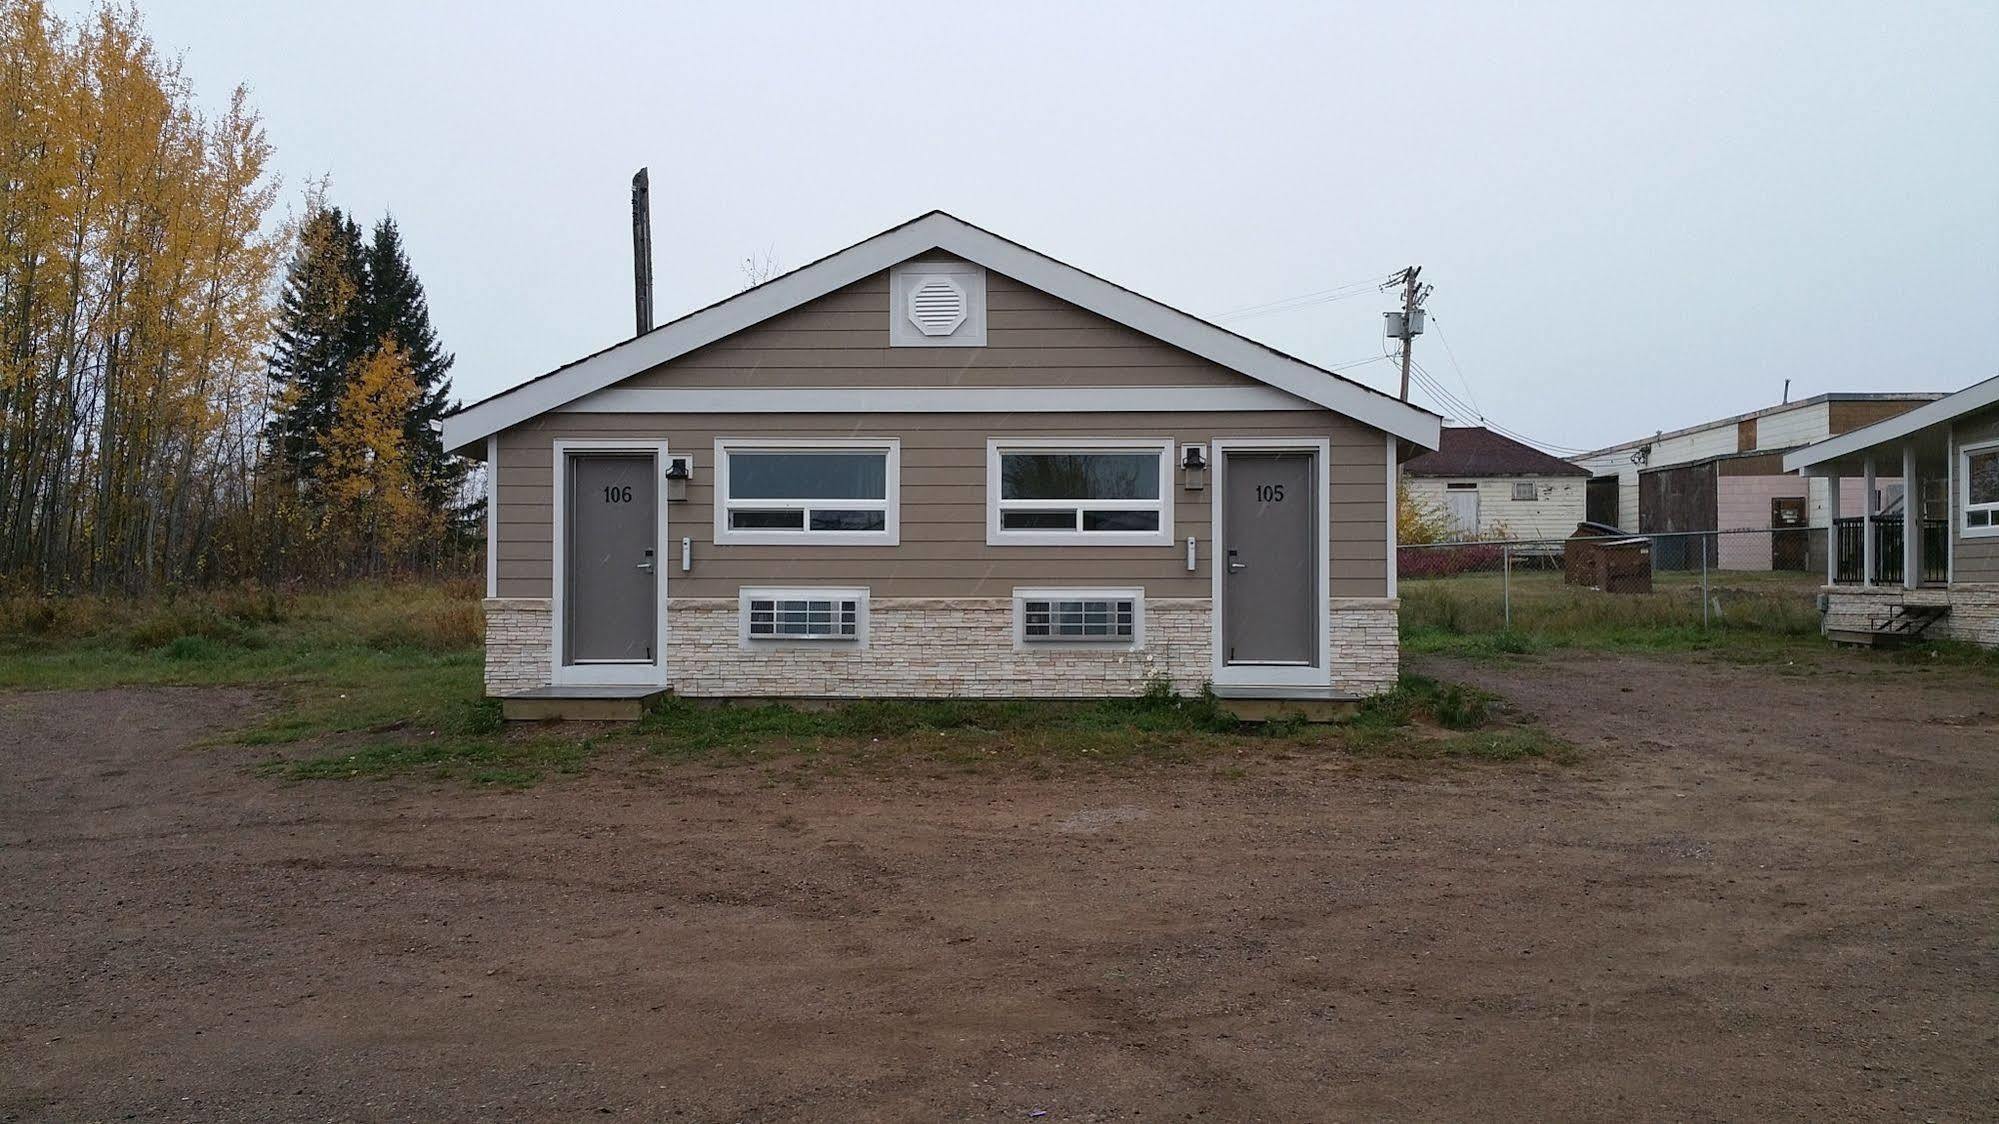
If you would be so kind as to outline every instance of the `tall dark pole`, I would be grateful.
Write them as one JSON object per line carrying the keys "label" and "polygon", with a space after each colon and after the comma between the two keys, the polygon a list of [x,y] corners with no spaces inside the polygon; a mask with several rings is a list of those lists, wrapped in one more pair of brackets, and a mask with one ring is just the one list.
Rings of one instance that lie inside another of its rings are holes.
{"label": "tall dark pole", "polygon": [[652,249],[650,231],[649,183],[648,170],[642,167],[632,179],[632,219],[634,259],[636,334],[644,334],[653,328]]}
{"label": "tall dark pole", "polygon": [[1409,266],[1403,272],[1403,303],[1401,329],[1401,362],[1400,399],[1405,402],[1409,401],[1410,393],[1411,354],[1414,331],[1414,316],[1425,295],[1417,280],[1421,270],[1421,266]]}

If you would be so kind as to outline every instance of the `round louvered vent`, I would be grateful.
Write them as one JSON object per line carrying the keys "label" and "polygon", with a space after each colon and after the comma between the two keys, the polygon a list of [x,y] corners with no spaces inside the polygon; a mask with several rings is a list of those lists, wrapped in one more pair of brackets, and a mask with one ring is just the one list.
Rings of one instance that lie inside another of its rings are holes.
{"label": "round louvered vent", "polygon": [[952,278],[934,275],[919,282],[909,291],[909,320],[926,336],[949,336],[966,321],[968,300],[964,289]]}

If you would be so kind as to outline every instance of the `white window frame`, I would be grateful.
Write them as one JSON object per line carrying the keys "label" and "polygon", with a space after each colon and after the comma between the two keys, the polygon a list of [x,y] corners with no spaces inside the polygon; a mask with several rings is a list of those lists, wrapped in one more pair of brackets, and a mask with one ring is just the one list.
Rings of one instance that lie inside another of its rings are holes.
{"label": "white window frame", "polygon": [[[1539,486],[1533,481],[1526,481],[1516,480],[1511,483],[1511,502],[1536,502],[1539,498]],[[1528,490],[1528,494],[1524,496],[1520,494],[1523,487]]]}
{"label": "white window frame", "polygon": [[[714,443],[714,540],[717,545],[802,545],[899,546],[900,440],[893,438],[798,439],[758,438],[717,438]],[[733,500],[730,491],[730,452],[878,452],[886,455],[884,500]],[[886,514],[882,531],[810,530],[810,511],[814,506],[852,510],[881,510]],[[730,512],[739,509],[795,508],[803,512],[803,525],[797,530],[765,528],[735,530],[730,525]]]}
{"label": "white window frame", "polygon": [[[1963,538],[1988,538],[1999,537],[1999,504],[1991,503],[1972,504],[1971,499],[1971,458],[1977,454],[1999,453],[1999,439],[1960,446],[1957,452],[1957,468],[1960,481],[1957,528]],[[1981,527],[1969,525],[1969,513],[1974,509],[1990,512],[1992,525]]]}
{"label": "white window frame", "polygon": [[[739,645],[747,650],[794,647],[840,650],[867,648],[870,626],[870,591],[868,587],[740,587],[739,592]],[[754,637],[750,634],[751,602],[757,600],[852,600],[857,601],[856,636],[782,636]]]}
{"label": "white window frame", "polygon": [[[1142,587],[1022,587],[1012,590],[1013,612],[1013,641],[1016,650],[1058,652],[1073,650],[1093,651],[1142,649],[1144,645],[1145,594]],[[1128,638],[1119,637],[1030,639],[1025,634],[1025,603],[1032,600],[1069,601],[1082,600],[1131,601],[1133,605],[1132,636]]]}
{"label": "white window frame", "polygon": [[[998,546],[1153,546],[1174,544],[1174,493],[1176,485],[1173,461],[1174,438],[1118,438],[1024,437],[1020,438],[989,438],[987,445],[986,503],[987,545]],[[1001,502],[1001,464],[1003,454],[1051,454],[1128,453],[1136,451],[1155,451],[1159,458],[1159,498],[1155,500],[1014,500]],[[1071,509],[1159,511],[1159,526],[1156,531],[1008,530],[1001,528],[1001,506],[1014,509]]]}

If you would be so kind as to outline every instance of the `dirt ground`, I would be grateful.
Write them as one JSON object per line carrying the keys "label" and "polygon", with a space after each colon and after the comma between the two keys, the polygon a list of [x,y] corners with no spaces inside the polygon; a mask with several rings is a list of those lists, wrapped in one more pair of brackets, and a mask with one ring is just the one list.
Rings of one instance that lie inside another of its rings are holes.
{"label": "dirt ground", "polygon": [[1496,689],[1590,751],[1585,765],[1457,766],[1300,757],[1214,766],[1132,766],[1040,779],[1003,766],[970,776],[847,774],[801,784],[760,773],[618,761],[520,792],[404,781],[282,784],[253,775],[251,750],[183,748],[268,704],[246,693],[150,690],[0,696],[0,1119],[416,1120],[602,1116],[696,1120],[862,1119],[1991,1119],[1999,1104],[1999,688],[1965,673],[1830,658],[1805,668],[1593,656],[1424,668]]}

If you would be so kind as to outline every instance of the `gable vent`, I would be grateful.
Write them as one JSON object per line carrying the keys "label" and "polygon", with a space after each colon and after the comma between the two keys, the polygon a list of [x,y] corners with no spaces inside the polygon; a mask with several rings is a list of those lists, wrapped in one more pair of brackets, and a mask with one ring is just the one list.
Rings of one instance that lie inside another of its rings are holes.
{"label": "gable vent", "polygon": [[911,288],[908,299],[908,317],[924,336],[948,336],[957,330],[968,317],[968,300],[964,290],[952,277],[934,276],[925,279]]}

